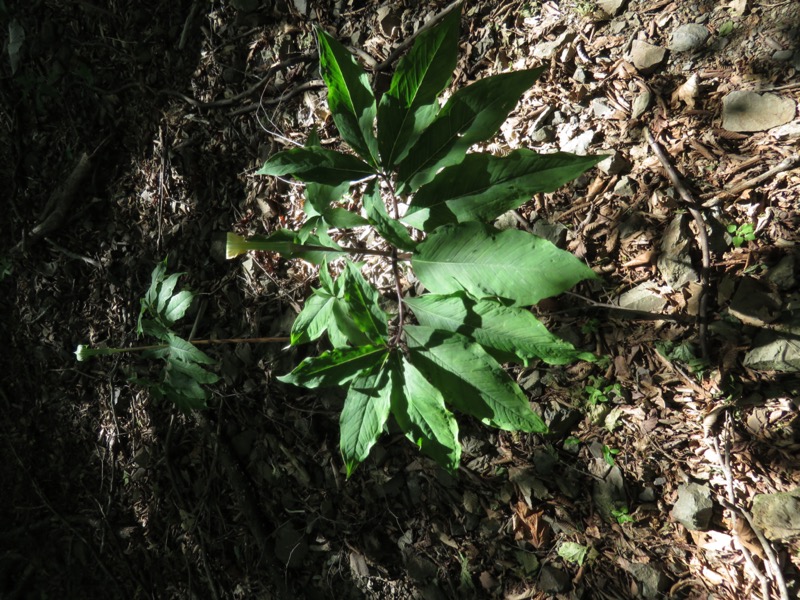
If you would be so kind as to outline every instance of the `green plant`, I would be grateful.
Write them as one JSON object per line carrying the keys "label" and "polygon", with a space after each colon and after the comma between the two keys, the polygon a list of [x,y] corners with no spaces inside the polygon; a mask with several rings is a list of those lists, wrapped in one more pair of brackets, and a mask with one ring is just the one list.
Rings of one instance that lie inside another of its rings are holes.
{"label": "green plant", "polygon": [[615,397],[622,397],[622,390],[619,383],[609,384],[604,378],[597,376],[589,376],[589,383],[585,386],[583,391],[586,397],[587,403],[592,406],[603,403],[607,403]]}
{"label": "green plant", "polygon": [[755,230],[752,224],[748,223],[745,223],[740,225],[732,224],[727,225],[727,231],[731,236],[731,243],[734,247],[739,248],[746,242],[754,241],[756,239]]}
{"label": "green plant", "polygon": [[620,453],[619,449],[612,448],[606,445],[603,445],[602,452],[604,461],[610,466],[615,466],[615,461],[614,457]]}
{"label": "green plant", "polygon": [[618,524],[622,525],[631,522],[635,522],[635,520],[629,513],[629,509],[626,507],[622,507],[617,509],[613,509],[611,512],[612,516],[617,520]]}
{"label": "green plant", "polygon": [[592,545],[587,546],[574,542],[563,542],[559,547],[557,551],[559,556],[568,562],[582,566],[587,559],[590,563],[600,555]]}
{"label": "green plant", "polygon": [[[258,173],[273,176],[289,176],[306,183],[304,210],[308,219],[299,231],[282,230],[248,239],[229,233],[227,253],[231,258],[249,250],[272,251],[320,264],[320,287],[313,291],[291,329],[291,345],[316,341],[326,333],[332,348],[313,358],[307,358],[280,381],[302,387],[337,386],[348,389],[340,419],[340,445],[348,476],[368,455],[391,416],[419,449],[452,471],[459,463],[458,426],[450,408],[480,419],[485,424],[508,430],[544,433],[548,428],[500,363],[540,359],[555,365],[595,357],[552,335],[526,308],[596,275],[579,260],[541,238],[520,230],[499,231],[487,223],[528,201],[534,193],[552,191],[603,159],[562,153],[543,155],[522,148],[502,157],[468,150],[475,144],[492,138],[525,91],[532,85],[543,69],[511,72],[484,78],[454,93],[442,107],[437,100],[456,65],[460,15],[454,10],[436,27],[423,32],[397,66],[388,91],[377,101],[364,71],[342,45],[321,29],[317,32],[321,75],[328,89],[328,103],[340,135],[356,155],[322,147],[314,131],[304,145],[274,154]],[[393,283],[390,294],[396,297],[396,308],[389,315],[385,296],[362,276],[360,266],[347,255],[380,257]],[[370,225],[384,242],[375,248],[342,247],[327,234],[328,227],[345,228]],[[333,206],[347,192],[362,200],[363,217]],[[411,270],[428,292],[418,296],[405,295],[403,281]],[[346,258],[335,266],[335,278],[328,269],[336,258]]]}
{"label": "green plant", "polygon": [[705,372],[709,366],[709,362],[701,357],[698,357],[692,344],[686,341],[679,343],[667,340],[665,341],[656,343],[656,350],[663,356],[669,360],[674,361],[679,361],[685,364],[689,371],[699,379],[703,378]]}

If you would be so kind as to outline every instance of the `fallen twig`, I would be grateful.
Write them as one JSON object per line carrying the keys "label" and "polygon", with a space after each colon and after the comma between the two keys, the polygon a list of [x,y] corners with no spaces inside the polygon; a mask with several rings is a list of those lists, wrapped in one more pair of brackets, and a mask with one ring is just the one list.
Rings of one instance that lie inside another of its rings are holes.
{"label": "fallen twig", "polygon": [[668,177],[692,216],[698,228],[698,243],[702,255],[701,286],[698,315],[699,335],[702,355],[704,359],[708,360],[707,319],[707,302],[709,287],[710,254],[705,222],[702,215],[698,209],[698,203],[685,185],[663,149],[654,138],[648,127],[644,127],[644,132],[649,145],[658,158],[666,172]]}
{"label": "fallen twig", "polygon": [[787,158],[771,169],[759,175],[744,181],[730,188],[719,193],[715,193],[704,195],[703,198],[713,198],[702,205],[708,208],[715,206],[721,202],[724,196],[729,196],[736,195],[744,191],[755,187],[775,175],[785,171],[791,170],[800,165],[800,155],[796,155]]}

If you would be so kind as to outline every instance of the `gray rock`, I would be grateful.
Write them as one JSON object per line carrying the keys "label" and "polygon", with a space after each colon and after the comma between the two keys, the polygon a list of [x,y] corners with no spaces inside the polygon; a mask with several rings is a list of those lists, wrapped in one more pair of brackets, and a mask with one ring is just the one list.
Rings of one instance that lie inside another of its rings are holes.
{"label": "gray rock", "polygon": [[723,99],[722,114],[722,127],[728,131],[741,132],[751,132],[764,131],[788,123],[794,119],[796,111],[796,104],[791,98],[783,98],[775,94],[767,93],[761,94],[745,91],[736,91],[729,94]]}
{"label": "gray rock", "polygon": [[773,60],[780,61],[790,61],[794,54],[794,50],[788,49],[790,50],[786,50],[776,51],[772,56]]}
{"label": "gray rock", "polygon": [[622,10],[626,4],[626,0],[597,0],[596,4],[599,9],[609,16],[613,17],[619,14]]}
{"label": "gray rock", "polygon": [[669,583],[669,580],[660,568],[654,564],[631,563],[627,569],[641,586],[640,595],[647,600],[660,597]]}
{"label": "gray rock", "polygon": [[800,536],[800,487],[790,492],[767,494],[757,494],[753,500],[752,513],[755,525],[761,529],[766,537],[771,540],[786,540]]}
{"label": "gray rock", "polygon": [[[624,480],[621,469],[615,465],[609,469],[604,478],[595,480],[593,485],[592,498],[596,508],[603,519],[610,523],[617,522],[612,512],[627,504]],[[599,474],[600,469],[607,467],[604,459],[599,458],[593,460],[590,464],[590,472],[595,473],[595,468]]]}
{"label": "gray rock", "polygon": [[690,253],[693,237],[688,224],[690,217],[686,214],[679,214],[669,223],[660,244],[660,252],[657,262],[657,266],[662,276],[668,285],[675,290],[682,288],[685,284],[691,281],[698,281],[699,277],[692,264]]}
{"label": "gray rock", "polygon": [[641,72],[646,74],[653,71],[657,66],[663,62],[666,56],[666,49],[662,47],[657,46],[638,40],[634,40],[631,49],[631,60],[635,67]]}
{"label": "gray rock", "polygon": [[760,327],[773,322],[779,317],[782,307],[782,302],[779,295],[771,291],[758,280],[752,277],[747,276],[741,279],[729,306],[729,313],[746,324]]}
{"label": "gray rock", "polygon": [[573,74],[572,79],[579,83],[586,83],[588,79],[588,75],[586,71],[582,68],[578,67]]}
{"label": "gray rock", "polygon": [[549,126],[544,126],[540,128],[535,130],[531,136],[531,139],[535,142],[543,143],[544,142],[552,142],[555,138],[555,131],[553,127]]}
{"label": "gray rock", "polygon": [[571,42],[575,38],[575,34],[570,32],[565,31],[555,40],[548,42],[541,42],[534,47],[533,52],[534,58],[545,60],[551,59],[558,51],[561,46]]}
{"label": "gray rock", "polygon": [[701,47],[709,37],[709,31],[705,26],[695,23],[680,25],[672,34],[670,46],[670,50],[676,52],[687,52],[695,50]]}
{"label": "gray rock", "polygon": [[794,373],[800,372],[800,341],[794,339],[780,338],[770,332],[763,336],[757,336],[755,340],[756,347],[746,353],[743,362],[744,366],[755,370]]}
{"label": "gray rock", "polygon": [[594,116],[599,119],[606,119],[613,115],[617,110],[609,104],[608,101],[602,98],[595,98],[590,103],[590,108]]}
{"label": "gray rock", "polygon": [[530,228],[532,233],[549,241],[558,247],[563,249],[565,247],[568,230],[563,224],[557,222],[555,223],[542,219],[537,219]]}
{"label": "gray rock", "polygon": [[651,282],[644,282],[621,295],[617,301],[620,307],[636,310],[659,313],[666,306],[667,301],[659,291],[657,286]]}
{"label": "gray rock", "polygon": [[544,565],[541,570],[538,585],[540,590],[547,594],[556,594],[561,593],[569,589],[570,583],[570,578],[568,574],[559,568],[551,565]]}
{"label": "gray rock", "polygon": [[599,169],[608,175],[615,175],[628,170],[631,168],[631,164],[620,151],[613,151],[609,156],[596,165]]}
{"label": "gray rock", "polygon": [[631,119],[637,119],[649,108],[652,98],[652,94],[648,89],[636,96],[633,102],[631,110]]}
{"label": "gray rock", "polygon": [[622,176],[616,184],[614,188],[613,193],[619,196],[626,197],[632,197],[635,193],[635,186],[634,182],[631,178],[627,176]]}
{"label": "gray rock", "polygon": [[704,531],[708,529],[713,511],[713,502],[711,498],[711,489],[707,486],[692,483],[678,487],[678,499],[671,512],[672,518],[680,523],[690,530],[695,531]]}
{"label": "gray rock", "polygon": [[594,140],[595,134],[594,130],[588,130],[583,133],[571,139],[564,144],[562,148],[562,151],[584,156],[588,153],[588,149],[593,140]]}
{"label": "gray rock", "polygon": [[279,561],[288,568],[297,568],[302,566],[309,550],[308,543],[304,532],[296,529],[287,523],[280,527],[275,534],[275,547],[274,552]]}
{"label": "gray rock", "polygon": [[796,266],[796,259],[794,254],[786,254],[776,265],[769,269],[766,275],[766,279],[779,290],[786,291],[793,289],[797,284],[797,279],[795,274]]}

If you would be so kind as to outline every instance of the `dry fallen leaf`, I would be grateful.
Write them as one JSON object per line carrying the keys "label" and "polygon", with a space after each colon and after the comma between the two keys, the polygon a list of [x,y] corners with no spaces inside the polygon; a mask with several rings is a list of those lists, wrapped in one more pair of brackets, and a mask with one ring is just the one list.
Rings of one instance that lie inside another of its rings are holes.
{"label": "dry fallen leaf", "polygon": [[671,104],[674,106],[680,101],[684,102],[690,110],[695,108],[695,103],[699,95],[699,76],[696,72],[683,84],[677,88],[671,97]]}

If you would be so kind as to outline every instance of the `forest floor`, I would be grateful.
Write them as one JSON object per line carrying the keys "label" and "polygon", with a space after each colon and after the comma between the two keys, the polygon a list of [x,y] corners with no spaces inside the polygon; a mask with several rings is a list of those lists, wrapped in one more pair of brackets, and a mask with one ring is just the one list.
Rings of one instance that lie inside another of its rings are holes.
{"label": "forest floor", "polygon": [[[454,89],[496,72],[538,66],[547,68],[488,147],[500,155],[518,147],[611,155],[612,159],[555,193],[538,195],[520,209],[513,226],[531,228],[558,241],[601,275],[600,282],[536,306],[535,312],[563,337],[608,359],[560,367],[538,364],[512,372],[555,432],[550,438],[496,431],[459,416],[463,461],[455,477],[439,468],[392,428],[348,481],[337,447],[342,393],[300,391],[276,380],[315,348],[286,349],[285,344],[236,344],[208,349],[222,380],[210,387],[209,409],[185,415],[128,379],[149,373],[154,363],[124,354],[77,364],[76,345],[137,346],[136,321],[152,270],[162,260],[199,299],[178,333],[203,338],[285,337],[317,277],[311,265],[262,253],[225,261],[225,232],[261,233],[300,225],[300,189],[254,173],[269,155],[318,127],[325,145],[338,140],[319,79],[312,28],[317,24],[356,49],[379,88],[391,72],[373,67],[448,5],[445,1],[377,3],[366,0],[256,0],[159,2],[42,0],[30,3],[0,2],[7,34],[2,61],[0,162],[7,215],[0,222],[0,323],[7,350],[0,353],[0,482],[0,595],[4,598],[696,598],[797,597],[800,582],[800,517],[787,495],[782,531],[764,515],[747,525],[757,495],[793,491],[800,483],[798,283],[800,5],[795,2],[633,0],[627,4],[585,1],[466,1]],[[648,126],[698,202],[708,231],[709,265],[702,268],[702,236],[643,133]],[[791,111],[786,126],[778,111],[741,109],[750,125],[733,125],[723,99],[738,91],[770,92]],[[673,38],[679,25],[700,23],[709,37],[698,40]]]}

